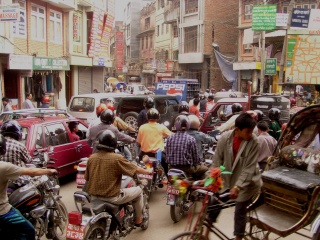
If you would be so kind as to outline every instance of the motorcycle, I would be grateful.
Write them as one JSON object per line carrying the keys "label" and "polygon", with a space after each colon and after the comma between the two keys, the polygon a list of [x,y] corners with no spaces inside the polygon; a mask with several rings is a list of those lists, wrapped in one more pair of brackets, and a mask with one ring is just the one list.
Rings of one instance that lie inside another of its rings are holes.
{"label": "motorcycle", "polygon": [[153,190],[157,190],[159,188],[163,188],[163,181],[165,177],[165,175],[163,167],[162,168],[161,163],[157,158],[151,157],[144,157],[141,163],[141,167],[143,167],[148,168],[153,170],[153,174],[152,175],[140,174],[138,175],[141,180],[142,184],[143,186],[144,184],[144,190],[149,199],[151,198],[151,194]]}
{"label": "motorcycle", "polygon": [[43,175],[44,176],[34,177],[29,179],[29,183],[13,192],[9,197],[9,203],[14,207],[19,210],[24,217],[32,223],[36,230],[36,239],[39,240],[45,235],[47,239],[63,240],[64,238],[67,219],[67,210],[58,193],[61,187],[58,185],[47,176]]}
{"label": "motorcycle", "polygon": [[[135,216],[134,209],[131,202],[121,205],[116,205],[97,199],[92,200],[90,196],[85,192],[81,191],[74,192],[74,199],[76,207],[78,211],[70,212],[68,216],[69,221],[66,232],[66,238],[69,239],[83,240],[96,239],[119,239],[128,235],[135,228]],[[145,193],[143,193],[143,200],[144,204],[143,211],[143,222],[141,226],[143,230],[147,230],[149,223],[149,207],[147,197]],[[139,186],[143,187],[137,176],[135,180]]]}

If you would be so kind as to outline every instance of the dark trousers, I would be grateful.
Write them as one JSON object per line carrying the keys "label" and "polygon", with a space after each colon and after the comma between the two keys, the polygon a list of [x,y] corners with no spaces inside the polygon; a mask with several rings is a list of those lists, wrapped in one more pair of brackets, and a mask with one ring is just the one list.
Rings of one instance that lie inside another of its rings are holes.
{"label": "dark trousers", "polygon": [[1,235],[2,233],[1,239],[16,239],[31,240],[35,240],[35,230],[32,224],[22,216],[22,214],[16,209],[12,207],[9,212],[5,214],[0,216],[0,224],[2,232]]}
{"label": "dark trousers", "polygon": [[247,208],[252,201],[251,197],[249,200],[242,202],[236,202],[235,208],[234,219],[234,235],[240,237],[244,236],[245,233],[246,221],[247,212]]}
{"label": "dark trousers", "polygon": [[[166,159],[165,154],[165,152],[162,152],[161,163],[162,166],[167,177],[168,169],[168,164],[166,162],[165,157]],[[156,156],[155,153],[150,152],[146,152],[140,151],[139,157],[139,161],[141,161],[143,156],[146,155],[148,155],[150,157],[154,157]]]}

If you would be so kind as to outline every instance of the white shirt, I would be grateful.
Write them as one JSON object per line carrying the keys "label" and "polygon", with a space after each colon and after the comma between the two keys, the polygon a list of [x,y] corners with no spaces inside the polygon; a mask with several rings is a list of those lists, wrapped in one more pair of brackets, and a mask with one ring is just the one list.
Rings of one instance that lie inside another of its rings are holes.
{"label": "white shirt", "polygon": [[22,109],[33,109],[34,107],[31,101],[32,100],[26,99],[22,104]]}

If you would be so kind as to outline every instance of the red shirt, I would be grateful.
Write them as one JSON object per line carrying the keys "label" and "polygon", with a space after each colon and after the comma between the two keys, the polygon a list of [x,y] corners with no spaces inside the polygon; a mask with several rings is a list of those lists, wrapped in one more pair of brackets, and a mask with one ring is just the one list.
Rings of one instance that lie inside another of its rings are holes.
{"label": "red shirt", "polygon": [[239,150],[241,142],[242,142],[242,139],[240,139],[234,136],[233,141],[233,153],[234,159],[235,159]]}
{"label": "red shirt", "polygon": [[200,112],[197,106],[193,105],[189,107],[189,113],[197,116],[198,118],[200,116]]}

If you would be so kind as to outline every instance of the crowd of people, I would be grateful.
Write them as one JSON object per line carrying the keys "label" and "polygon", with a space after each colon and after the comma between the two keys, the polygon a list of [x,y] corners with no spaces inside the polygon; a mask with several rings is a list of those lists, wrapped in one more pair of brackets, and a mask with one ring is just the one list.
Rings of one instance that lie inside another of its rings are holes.
{"label": "crowd of people", "polygon": [[[179,106],[179,115],[175,118],[173,130],[169,130],[166,126],[158,123],[160,116],[158,110],[154,108],[154,99],[148,95],[145,99],[144,106],[137,119],[138,129],[133,128],[114,115],[114,100],[110,98],[96,108],[97,118],[90,122],[86,140],[93,147],[93,152],[88,161],[85,177],[87,184],[86,191],[94,198],[98,198],[116,204],[122,204],[133,200],[136,216],[135,225],[140,227],[144,220],[142,214],[142,190],[138,187],[126,189],[120,189],[122,174],[132,176],[137,173],[152,174],[152,170],[142,168],[134,164],[131,153],[128,148],[124,152],[124,156],[117,153],[117,142],[136,143],[140,161],[145,157],[154,157],[161,151],[161,163],[166,173],[173,168],[182,170],[195,180],[203,180],[210,170],[204,163],[204,156],[202,150],[202,144],[216,144],[216,139],[199,131],[201,123],[214,105],[215,88],[196,95],[188,102],[181,102]],[[264,170],[268,156],[272,155],[278,140],[280,131],[280,110],[273,108],[269,111],[270,124],[263,120],[264,116],[262,112],[258,110],[244,112],[241,104],[233,103],[225,116],[225,123],[217,129],[222,134],[216,146],[212,167],[224,166],[226,170],[233,173],[224,177],[224,187],[230,189],[230,198],[236,201],[234,217],[234,234],[236,240],[241,240],[245,232],[246,216],[246,208],[261,186],[260,171]],[[21,129],[17,122],[10,120],[2,125],[0,139],[0,151],[2,155],[0,166],[1,175],[5,176],[1,182],[0,215],[0,224],[7,224],[14,214],[22,218],[17,211],[9,205],[6,195],[6,190],[9,179],[15,180],[19,176],[23,174],[28,175],[55,174],[55,170],[37,170],[25,168],[25,164],[29,162],[31,157],[23,145],[18,142],[21,137]],[[23,219],[21,227],[21,234],[30,234],[31,238],[24,239],[33,239],[34,229]],[[75,142],[80,137],[76,134],[78,129],[77,123],[70,123],[69,127]],[[28,94],[23,106],[27,108],[33,107],[31,101],[32,95]],[[137,139],[126,134],[125,131],[137,132]],[[8,99],[4,98],[2,100],[5,107],[9,104]],[[167,138],[166,149],[164,145],[164,138]],[[20,227],[19,223],[13,227]]]}

